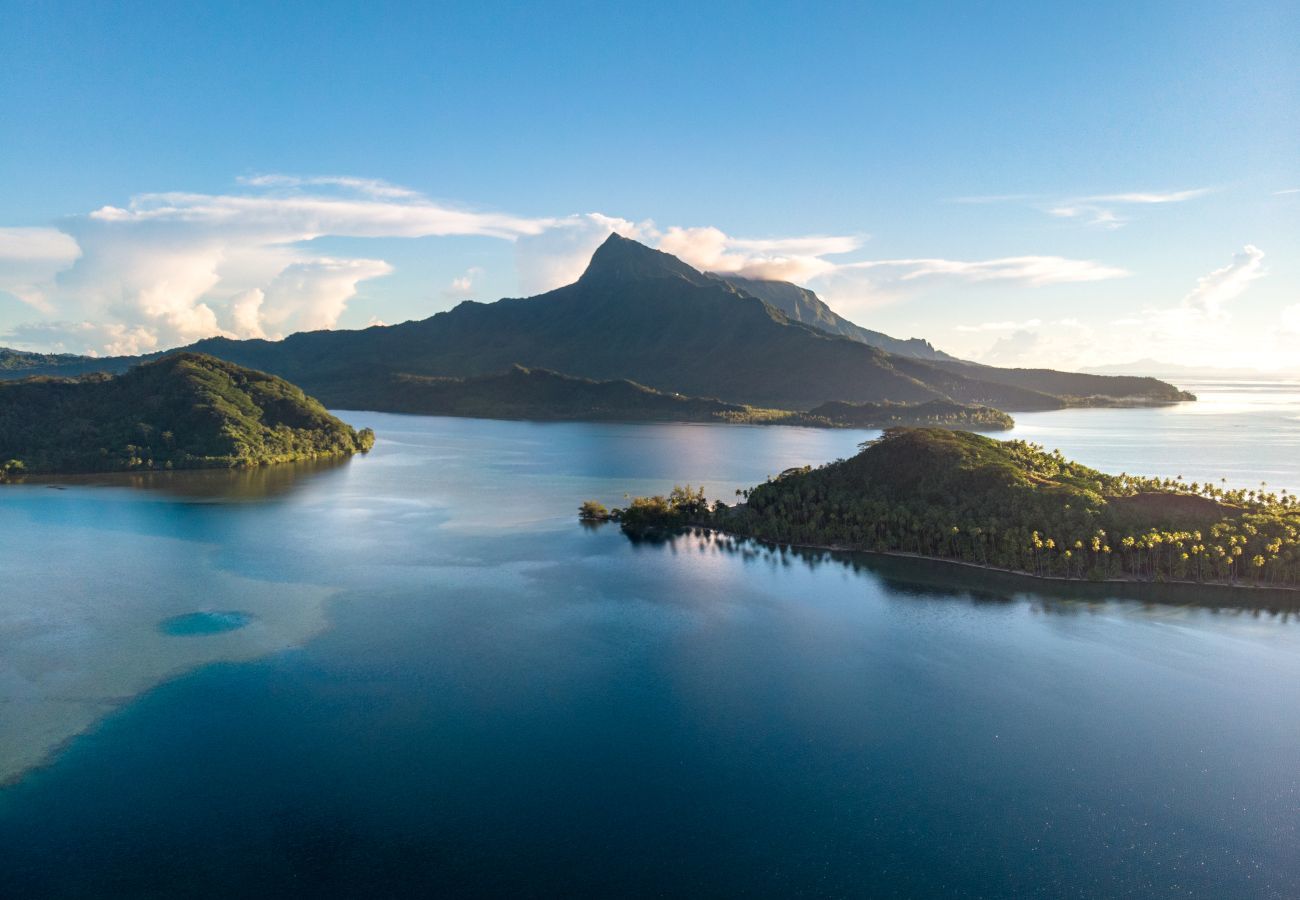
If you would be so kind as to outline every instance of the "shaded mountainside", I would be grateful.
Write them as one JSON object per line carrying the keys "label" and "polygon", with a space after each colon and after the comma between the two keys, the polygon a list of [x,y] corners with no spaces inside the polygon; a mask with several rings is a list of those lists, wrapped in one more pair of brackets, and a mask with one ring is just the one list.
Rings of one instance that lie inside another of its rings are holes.
{"label": "shaded mountainside", "polygon": [[593,421],[608,420],[631,421],[717,421],[722,413],[745,414],[745,407],[719,401],[665,393],[625,380],[596,381],[543,370],[514,366],[504,373],[466,378],[406,375],[393,376],[386,395],[390,411],[420,414],[508,419]]}
{"label": "shaded mountainside", "polygon": [[753,279],[710,273],[712,277],[722,280],[776,308],[793,321],[805,324],[826,332],[850,338],[900,356],[931,360],[953,360],[952,356],[936,349],[927,341],[920,338],[900,339],[859,326],[835,312],[811,290],[785,281]]}
{"label": "shaded mountainside", "polygon": [[[902,424],[926,424],[982,430],[999,430],[1014,427],[1014,421],[1005,413],[986,407],[968,407],[942,400],[916,404],[873,404],[857,405],[835,402],[804,412],[757,408],[715,400],[661,392],[627,380],[596,381],[544,370],[513,366],[504,373],[466,378],[394,375],[385,393],[391,411],[417,414],[529,420],[725,422],[735,424],[777,424],[822,427],[878,428]],[[346,395],[339,405],[348,406]]]}
{"label": "shaded mountainside", "polygon": [[116,376],[94,374],[75,379],[34,378],[0,383],[0,463],[8,474],[231,467],[350,454],[367,450],[374,442],[370,430],[356,431],[327,412],[322,405],[282,379],[197,353],[176,353]]}
{"label": "shaded mountainside", "polygon": [[1021,441],[998,441],[975,434],[926,428],[891,429],[854,457],[817,468],[794,469],[748,491],[745,505],[703,507],[701,495],[678,491],[666,498],[640,498],[617,515],[629,530],[700,525],[773,542],[915,554],[1011,570],[1043,577],[1237,583],[1300,588],[1300,505],[1294,497],[1251,491],[1224,491],[1212,485],[1108,475]]}
{"label": "shaded mountainside", "polygon": [[[575,283],[533,298],[465,303],[425,320],[353,331],[325,331],[295,334],[281,341],[208,339],[188,348],[290,379],[331,406],[389,410],[400,409],[391,392],[398,376],[467,378],[499,373],[516,364],[598,381],[628,380],[665,393],[717,398],[727,403],[802,411],[828,401],[916,403],[939,400],[1011,410],[1053,409],[1067,404],[1062,395],[1114,394],[1122,383],[1115,379],[1074,383],[1061,373],[1057,391],[1036,387],[1030,379],[983,367],[955,371],[935,361],[902,356],[795,321],[781,311],[729,283],[703,274],[672,256],[613,234],[595,253],[585,274]],[[1152,381],[1143,386],[1140,402],[1171,402],[1181,395],[1171,386]],[[121,370],[134,360],[119,358],[99,362],[105,370]]]}
{"label": "shaded mountainside", "polygon": [[1118,375],[1100,375],[1084,373],[1069,373],[1046,369],[1004,369],[958,360],[935,361],[935,366],[965,378],[976,379],[1009,387],[1031,388],[1064,398],[1070,406],[1108,406],[1144,403],[1149,398],[1160,398],[1172,402],[1196,399],[1193,394],[1175,389],[1166,383],[1153,377]]}

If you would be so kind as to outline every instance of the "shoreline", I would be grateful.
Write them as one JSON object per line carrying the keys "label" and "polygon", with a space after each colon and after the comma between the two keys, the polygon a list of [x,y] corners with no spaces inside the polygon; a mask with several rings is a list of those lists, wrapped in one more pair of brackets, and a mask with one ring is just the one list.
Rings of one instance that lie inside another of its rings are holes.
{"label": "shoreline", "polygon": [[[892,559],[909,560],[928,564],[975,570],[987,574],[1029,582],[1043,582],[1055,586],[1084,586],[1102,588],[1109,586],[1124,586],[1144,589],[1173,590],[1192,588],[1233,593],[1244,600],[1243,594],[1254,594],[1274,597],[1283,602],[1279,606],[1300,610],[1300,586],[1263,585],[1234,582],[1173,580],[1157,581],[1129,577],[1123,578],[1090,579],[1048,575],[1038,575],[1028,572],[961,560],[932,556],[905,551],[874,550],[851,546],[770,540],[732,531],[712,525],[697,524],[685,527],[703,529],[715,534],[752,541],[778,549],[786,547],[804,550],[812,550],[843,554],[856,554]],[[1252,603],[1239,604],[1257,609],[1265,607]]]}

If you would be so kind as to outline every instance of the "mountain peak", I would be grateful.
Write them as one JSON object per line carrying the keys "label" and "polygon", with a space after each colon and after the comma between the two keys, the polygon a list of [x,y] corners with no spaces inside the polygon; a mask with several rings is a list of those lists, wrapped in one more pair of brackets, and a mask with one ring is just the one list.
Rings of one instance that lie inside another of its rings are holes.
{"label": "mountain peak", "polygon": [[612,232],[595,252],[586,270],[580,278],[580,283],[613,280],[621,281],[633,279],[656,278],[681,278],[695,284],[708,284],[710,279],[676,257]]}

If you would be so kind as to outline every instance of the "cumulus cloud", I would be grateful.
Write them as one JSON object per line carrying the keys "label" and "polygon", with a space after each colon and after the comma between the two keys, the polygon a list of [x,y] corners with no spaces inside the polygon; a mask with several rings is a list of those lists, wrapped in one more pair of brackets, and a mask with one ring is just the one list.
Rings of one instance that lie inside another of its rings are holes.
{"label": "cumulus cloud", "polygon": [[1231,263],[1200,278],[1196,287],[1183,300],[1183,307],[1200,312],[1211,318],[1222,317],[1224,305],[1240,296],[1252,282],[1264,274],[1263,264],[1264,252],[1252,245],[1246,245],[1241,252],[1235,255]]}
{"label": "cumulus cloud", "polygon": [[52,308],[45,299],[45,287],[57,273],[72,264],[82,253],[74,237],[56,229],[37,227],[18,227],[14,228],[0,228],[0,291],[9,292],[24,302],[45,313],[51,312]]}
{"label": "cumulus cloud", "polygon": [[133,352],[179,345],[212,335],[277,338],[294,331],[334,327],[361,282],[391,273],[392,265],[377,259],[346,259],[312,252],[309,242],[319,237],[406,238],[452,235],[475,235],[510,240],[556,228],[559,220],[459,208],[429,200],[415,192],[372,179],[266,175],[241,179],[248,192],[224,194],[150,193],[133,197],[125,207],[107,206],[63,223],[62,229],[7,229],[0,239],[0,286],[38,309],[47,321],[13,328],[7,341],[86,352]]}
{"label": "cumulus cloud", "polygon": [[479,267],[470,267],[462,275],[452,279],[451,283],[442,291],[443,297],[451,299],[467,299],[472,295],[474,288],[474,282],[477,277],[483,274],[483,269]]}
{"label": "cumulus cloud", "polygon": [[856,236],[815,236],[773,239],[753,239],[733,237],[714,227],[697,227],[687,228],[674,226],[667,229],[658,239],[658,248],[677,256],[698,269],[749,278],[803,282],[834,271],[839,266],[823,257],[853,252],[863,244],[863,238]]}

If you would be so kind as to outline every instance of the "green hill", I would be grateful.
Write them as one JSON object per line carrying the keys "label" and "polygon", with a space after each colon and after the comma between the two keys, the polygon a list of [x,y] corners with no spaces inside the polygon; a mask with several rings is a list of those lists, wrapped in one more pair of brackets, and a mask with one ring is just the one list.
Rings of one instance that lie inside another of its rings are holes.
{"label": "green hill", "polygon": [[821,417],[839,426],[869,428],[886,428],[898,426],[931,426],[950,427],[978,431],[1009,430],[1015,423],[1011,416],[999,410],[984,406],[965,406],[945,400],[934,400],[914,405],[888,404],[849,404],[837,401],[828,402],[808,411],[807,416],[811,418]]}
{"label": "green hill", "polygon": [[0,460],[9,476],[22,472],[53,473],[252,466],[266,463],[344,455],[365,451],[374,443],[370,430],[356,431],[333,416],[300,389],[281,379],[196,353],[177,353],[114,376],[96,374],[74,379],[35,378],[0,383]]}
{"label": "green hill", "polygon": [[[778,424],[823,427],[876,428],[907,424],[998,430],[1014,427],[1011,416],[987,407],[970,407],[939,399],[918,404],[849,404],[833,401],[806,412],[759,408],[663,392],[626,380],[599,381],[514,365],[503,373],[465,378],[405,375],[394,375],[384,393],[390,411],[419,414],[531,420],[727,422],[741,424]],[[337,394],[341,406],[365,402],[368,386],[349,396],[345,388]]]}
{"label": "green hill", "polygon": [[1212,486],[1105,474],[1023,441],[998,441],[975,434],[927,428],[893,428],[852,458],[816,468],[793,469],[749,491],[744,505],[701,510],[698,495],[637,499],[622,516],[631,530],[698,523],[772,542],[908,553],[1058,578],[1225,582],[1300,588],[1300,505],[1293,496],[1250,491],[1224,491]]}
{"label": "green hill", "polygon": [[394,375],[385,396],[390,411],[420,414],[508,419],[597,421],[604,420],[637,421],[714,421],[723,413],[743,414],[746,408],[713,400],[663,393],[626,380],[599,381],[564,375],[546,370],[513,366],[504,373],[469,378],[405,375]]}

